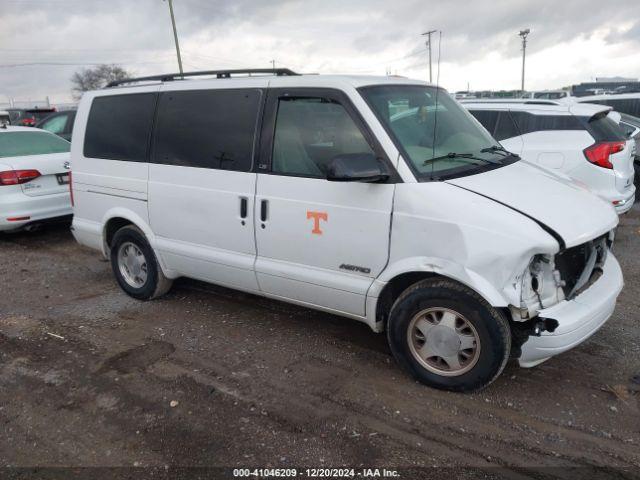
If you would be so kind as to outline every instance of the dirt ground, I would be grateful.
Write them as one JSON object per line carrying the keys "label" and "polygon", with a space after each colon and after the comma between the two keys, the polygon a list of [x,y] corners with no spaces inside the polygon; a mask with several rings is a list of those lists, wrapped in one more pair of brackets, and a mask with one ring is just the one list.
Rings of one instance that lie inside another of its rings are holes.
{"label": "dirt ground", "polygon": [[97,253],[77,246],[67,228],[57,227],[40,232],[0,236],[0,466],[82,466],[369,467],[483,467],[500,467],[523,478],[531,478],[521,467],[546,467],[543,475],[552,475],[555,467],[597,467],[616,468],[619,478],[632,478],[640,466],[640,255],[640,205],[622,219],[615,248],[627,280],[614,315],[601,331],[579,347],[533,369],[521,369],[511,363],[500,378],[486,390],[475,394],[452,394],[420,386],[400,371],[390,354],[384,335],[373,334],[364,324],[196,282],[180,279],[166,298],[144,303],[127,297],[115,284],[109,265]]}

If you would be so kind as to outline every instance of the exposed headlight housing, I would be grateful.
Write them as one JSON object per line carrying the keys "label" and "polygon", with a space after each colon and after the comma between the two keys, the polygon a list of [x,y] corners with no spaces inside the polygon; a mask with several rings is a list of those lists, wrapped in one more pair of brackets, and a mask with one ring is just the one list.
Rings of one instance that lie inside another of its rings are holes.
{"label": "exposed headlight housing", "polygon": [[530,262],[522,276],[521,285],[520,308],[520,315],[522,319],[527,319],[535,317],[541,309],[550,307],[565,299],[565,295],[563,289],[564,283],[560,276],[560,272],[556,269],[553,255],[535,255]]}

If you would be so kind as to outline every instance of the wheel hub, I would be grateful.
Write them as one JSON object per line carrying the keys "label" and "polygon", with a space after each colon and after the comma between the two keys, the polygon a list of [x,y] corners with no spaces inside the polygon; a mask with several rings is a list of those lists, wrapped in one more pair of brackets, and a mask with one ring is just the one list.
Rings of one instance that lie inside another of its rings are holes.
{"label": "wheel hub", "polygon": [[436,356],[445,357],[449,357],[455,354],[460,350],[461,342],[459,337],[454,329],[446,326],[437,325],[430,330],[426,339],[426,343],[430,346]]}
{"label": "wheel hub", "polygon": [[127,284],[135,288],[140,288],[144,286],[147,280],[147,265],[146,258],[138,246],[131,242],[125,242],[119,247],[117,259],[120,273]]}
{"label": "wheel hub", "polygon": [[440,308],[436,307],[420,311],[412,318],[407,331],[410,350],[415,359],[427,370],[442,376],[456,376],[464,374],[473,368],[479,359],[480,349],[480,338],[474,326],[462,314],[447,308]]}

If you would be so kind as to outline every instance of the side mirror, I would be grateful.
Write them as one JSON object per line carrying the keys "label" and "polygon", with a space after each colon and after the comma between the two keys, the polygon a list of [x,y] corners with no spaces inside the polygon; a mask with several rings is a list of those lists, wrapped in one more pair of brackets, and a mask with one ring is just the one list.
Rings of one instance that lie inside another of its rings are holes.
{"label": "side mirror", "polygon": [[358,153],[354,154],[344,154],[338,155],[331,160],[328,167],[327,180],[339,182],[356,182],[373,183],[386,181],[390,175],[385,163],[372,154]]}

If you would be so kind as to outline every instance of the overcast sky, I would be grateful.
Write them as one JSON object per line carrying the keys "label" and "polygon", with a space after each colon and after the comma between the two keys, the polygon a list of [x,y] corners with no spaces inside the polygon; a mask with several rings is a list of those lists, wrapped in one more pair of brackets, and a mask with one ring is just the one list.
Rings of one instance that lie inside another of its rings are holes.
{"label": "overcast sky", "polygon": [[[428,78],[427,55],[422,32],[433,29],[442,30],[440,84],[453,91],[467,89],[518,89],[520,84],[521,47],[517,31],[531,28],[527,53],[526,89],[557,88],[602,76],[640,76],[640,0],[468,0],[464,1],[408,0],[367,1],[363,0],[173,0],[185,70],[254,67],[269,67],[274,59],[277,65],[303,72],[377,74],[390,73],[424,79]],[[54,102],[70,101],[70,76],[81,67],[101,63],[117,63],[140,75],[178,70],[167,3],[161,0],[0,0],[0,104],[8,97],[25,100],[50,96]],[[434,38],[434,83],[437,70],[438,36]]]}

